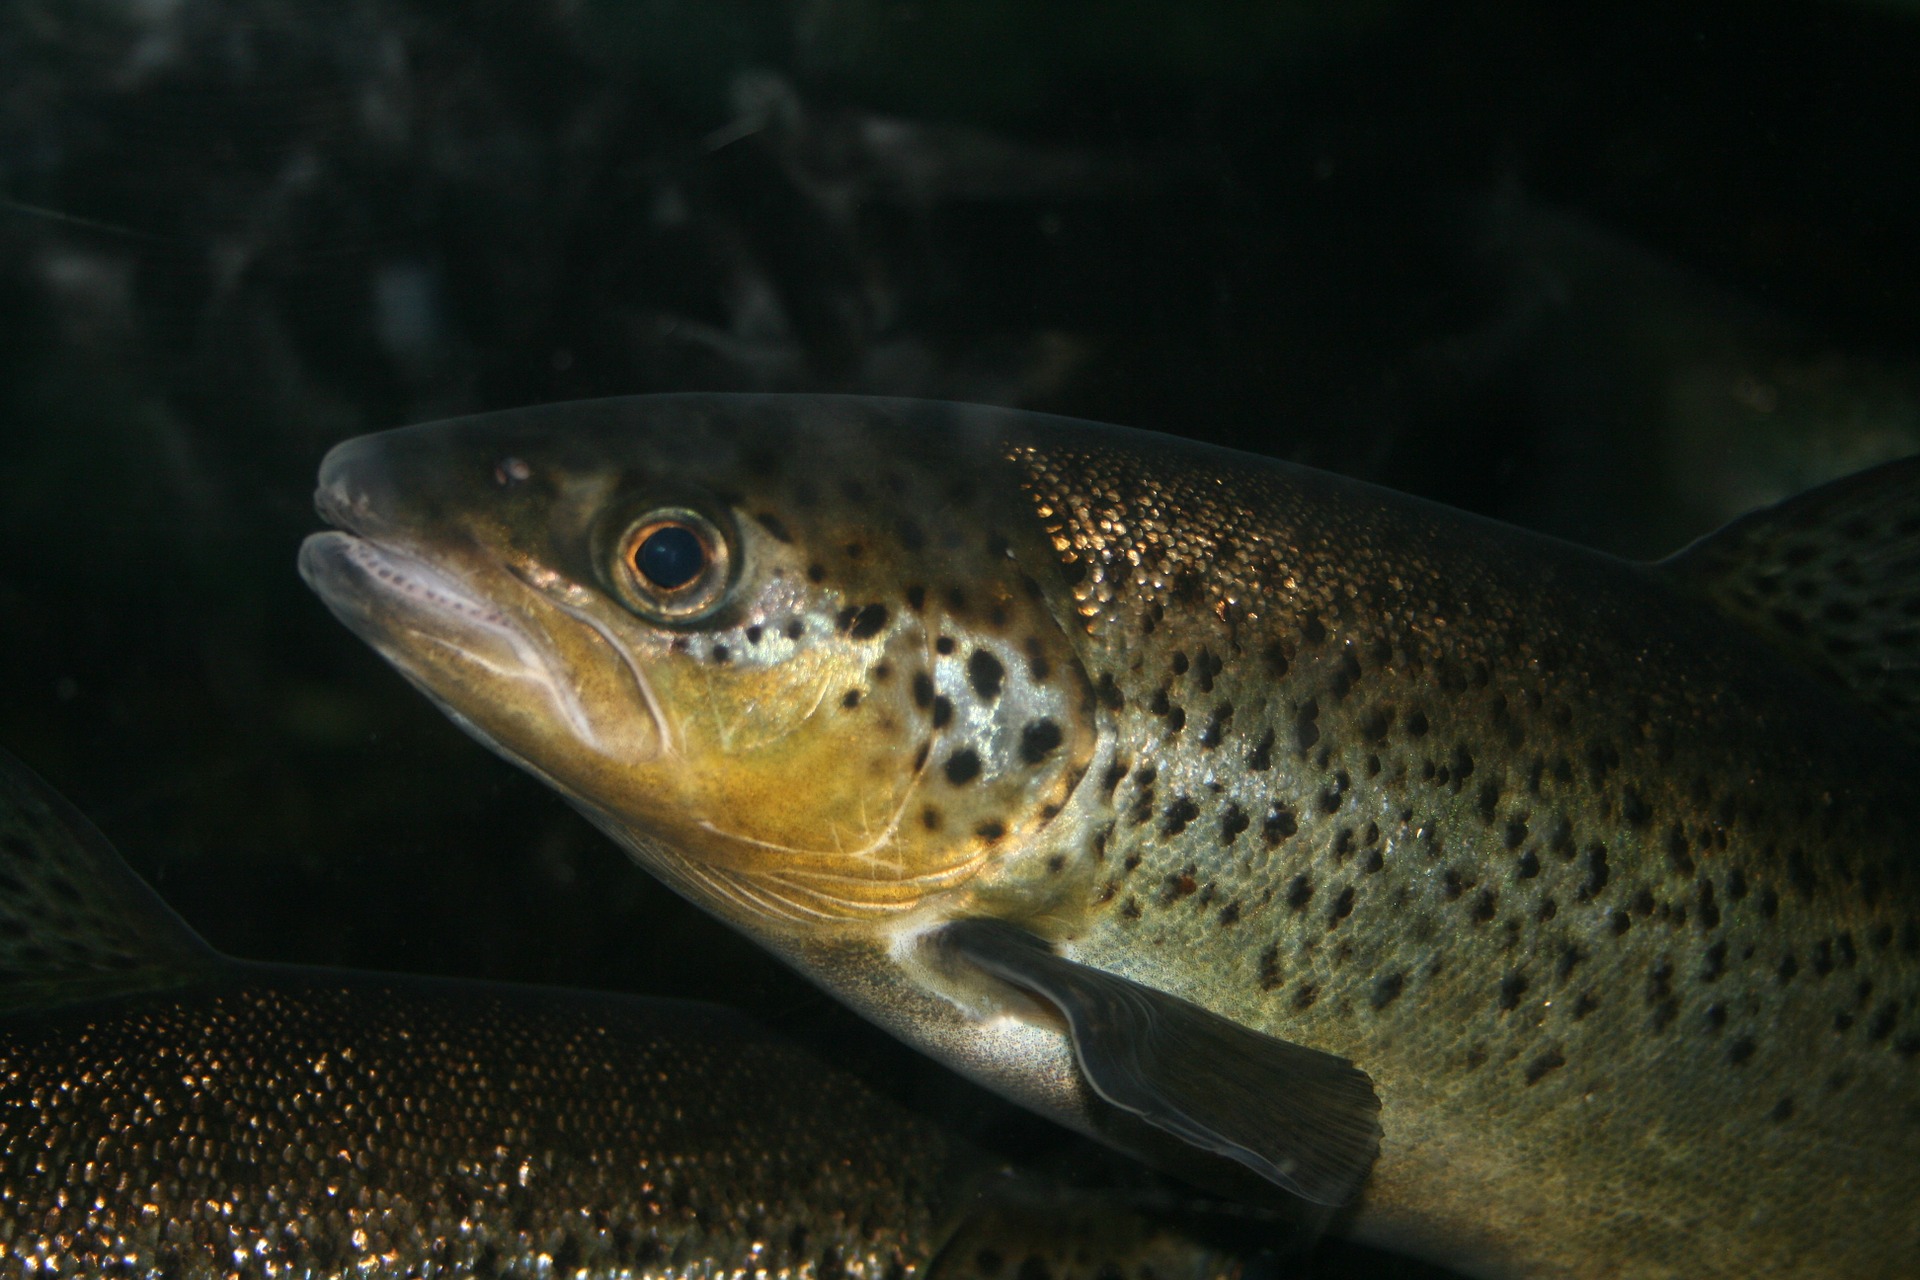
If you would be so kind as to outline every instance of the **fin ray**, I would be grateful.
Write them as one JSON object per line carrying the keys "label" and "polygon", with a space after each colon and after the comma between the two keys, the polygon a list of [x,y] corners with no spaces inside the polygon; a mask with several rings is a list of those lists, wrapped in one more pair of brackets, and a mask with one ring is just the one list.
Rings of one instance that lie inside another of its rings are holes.
{"label": "fin ray", "polygon": [[1344,1059],[1251,1030],[1184,1000],[1057,955],[1039,938],[1005,921],[971,918],[944,926],[934,937],[943,954],[960,959],[1056,1007],[1067,1023],[1076,1059],[1089,1085],[1106,1101],[1205,1151],[1232,1159],[1286,1190],[1316,1204],[1339,1205],[1355,1197],[1378,1151],[1378,1101],[1369,1076]]}
{"label": "fin ray", "polygon": [[0,751],[0,1012],[14,1012],[185,981],[220,964],[222,960],[128,868],[98,829],[26,767]]}
{"label": "fin ray", "polygon": [[1661,570],[1825,682],[1839,686],[1911,740],[1920,743],[1920,455],[1864,470],[1737,519],[1661,563]]}

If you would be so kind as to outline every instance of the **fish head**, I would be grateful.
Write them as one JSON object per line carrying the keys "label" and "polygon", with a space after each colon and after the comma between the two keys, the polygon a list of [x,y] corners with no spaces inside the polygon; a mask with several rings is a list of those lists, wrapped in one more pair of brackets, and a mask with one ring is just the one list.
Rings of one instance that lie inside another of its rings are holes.
{"label": "fish head", "polygon": [[302,549],[302,573],[334,612],[473,735],[552,784],[682,893],[760,936],[874,929],[940,900],[950,904],[1039,849],[1095,754],[1095,701],[1057,597],[1057,560],[1014,487],[990,483],[1007,447],[996,410],[829,397],[666,396],[548,406],[405,428],[342,443],[324,461],[316,505],[340,531],[314,535]]}

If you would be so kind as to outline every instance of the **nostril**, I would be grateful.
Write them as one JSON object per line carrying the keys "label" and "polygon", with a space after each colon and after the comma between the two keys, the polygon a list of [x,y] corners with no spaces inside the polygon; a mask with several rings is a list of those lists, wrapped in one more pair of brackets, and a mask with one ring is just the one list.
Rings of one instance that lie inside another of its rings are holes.
{"label": "nostril", "polygon": [[391,458],[375,437],[345,441],[331,449],[322,461],[314,499],[316,511],[325,521],[355,533],[374,534],[391,524],[396,514],[396,493],[391,472]]}

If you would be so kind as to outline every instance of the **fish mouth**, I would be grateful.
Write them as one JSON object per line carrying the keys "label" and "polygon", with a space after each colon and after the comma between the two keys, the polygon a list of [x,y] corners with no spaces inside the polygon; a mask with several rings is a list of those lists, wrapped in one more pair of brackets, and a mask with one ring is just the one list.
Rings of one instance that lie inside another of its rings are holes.
{"label": "fish mouth", "polygon": [[[470,735],[570,794],[553,774],[530,764],[530,756],[559,754],[634,764],[656,757],[671,739],[644,672],[604,628],[586,631],[565,607],[480,546],[457,536],[433,538],[393,515],[408,511],[405,497],[373,438],[338,445],[323,464],[314,503],[318,514],[337,529],[309,535],[299,550],[299,572],[332,613]],[[635,718],[627,709],[637,706],[647,713]]]}
{"label": "fish mouth", "polygon": [[472,661],[497,648],[519,655],[530,640],[506,614],[447,572],[408,552],[365,536],[337,530],[313,534],[304,540],[298,557],[301,576],[344,624],[385,653],[383,638],[397,627],[435,644],[456,644]]}

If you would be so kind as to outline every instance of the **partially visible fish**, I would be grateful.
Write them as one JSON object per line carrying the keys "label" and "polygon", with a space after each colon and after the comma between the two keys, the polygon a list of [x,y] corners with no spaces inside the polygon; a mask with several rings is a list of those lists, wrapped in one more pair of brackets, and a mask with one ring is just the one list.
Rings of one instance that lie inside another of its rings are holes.
{"label": "partially visible fish", "polygon": [[480,1276],[861,1278],[1053,1276],[1196,1280],[1240,1275],[1242,1258],[1130,1204],[1003,1174],[962,1140],[722,1009],[692,1003],[234,962],[212,953],[129,872],[95,830],[30,775],[0,760],[0,1274],[163,1278]]}
{"label": "partially visible fish", "polygon": [[309,539],[301,569],[329,606],[469,731],[554,785],[664,878],[910,1041],[1042,1111],[1154,1157],[1230,1162],[1321,1205],[1359,1201],[1343,1224],[1360,1235],[1488,1276],[1920,1275],[1920,753],[1920,462],[1897,463],[1746,519],[1661,567],[1627,563],[1320,473],[1141,433],[1005,410],[841,398],[684,396],[550,406],[418,427],[342,444],[324,463],[317,504],[342,531]]}

